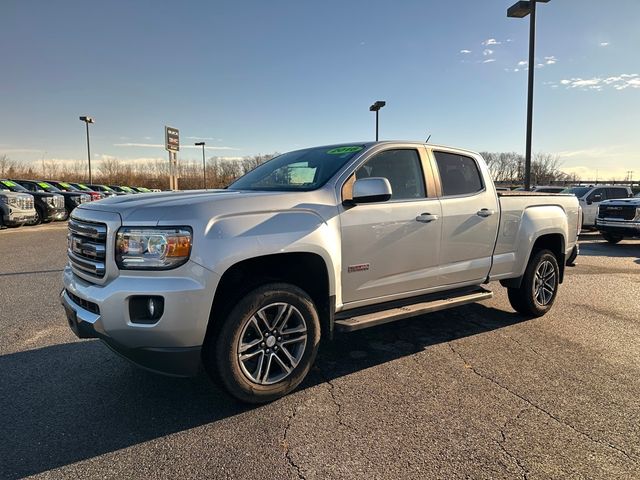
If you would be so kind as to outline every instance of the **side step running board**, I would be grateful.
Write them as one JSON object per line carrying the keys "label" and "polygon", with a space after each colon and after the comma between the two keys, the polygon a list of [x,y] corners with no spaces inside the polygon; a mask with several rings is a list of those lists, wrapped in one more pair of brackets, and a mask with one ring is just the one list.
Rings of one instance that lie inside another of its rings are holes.
{"label": "side step running board", "polygon": [[428,301],[392,308],[385,310],[335,320],[335,327],[337,331],[346,332],[350,332],[362,329],[429,313],[447,309],[491,298],[493,297],[493,292],[480,288],[479,290],[475,290],[454,296],[440,298]]}

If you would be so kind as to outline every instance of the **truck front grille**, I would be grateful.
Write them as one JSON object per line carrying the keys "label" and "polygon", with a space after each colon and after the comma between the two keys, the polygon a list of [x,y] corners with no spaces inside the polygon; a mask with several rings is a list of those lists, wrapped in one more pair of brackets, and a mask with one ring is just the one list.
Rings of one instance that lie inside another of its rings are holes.
{"label": "truck front grille", "polygon": [[73,269],[84,274],[100,278],[104,277],[105,273],[107,226],[101,223],[93,223],[82,221],[75,219],[70,219],[68,223],[69,232],[68,237],[68,258]]}
{"label": "truck front grille", "polygon": [[624,220],[633,220],[636,216],[636,207],[628,205],[624,206],[608,205],[600,205],[598,217],[603,219],[606,218],[610,218]]}
{"label": "truck front grille", "polygon": [[32,196],[30,195],[24,195],[26,196],[21,196],[18,200],[18,208],[22,209],[23,210],[30,210],[34,208],[34,200]]}
{"label": "truck front grille", "polygon": [[58,209],[64,208],[64,196],[60,195],[56,195],[55,197],[54,195],[54,206],[57,210]]}

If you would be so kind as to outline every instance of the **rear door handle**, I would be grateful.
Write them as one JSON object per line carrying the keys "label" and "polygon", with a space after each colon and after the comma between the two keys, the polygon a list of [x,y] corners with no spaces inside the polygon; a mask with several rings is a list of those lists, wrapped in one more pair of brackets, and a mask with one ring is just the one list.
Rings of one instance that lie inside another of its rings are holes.
{"label": "rear door handle", "polygon": [[433,221],[438,220],[439,216],[428,213],[422,213],[416,217],[416,221],[423,223],[429,223]]}
{"label": "rear door handle", "polygon": [[495,212],[494,210],[486,209],[488,208],[483,208],[477,212],[477,215],[484,218],[488,217],[494,214]]}

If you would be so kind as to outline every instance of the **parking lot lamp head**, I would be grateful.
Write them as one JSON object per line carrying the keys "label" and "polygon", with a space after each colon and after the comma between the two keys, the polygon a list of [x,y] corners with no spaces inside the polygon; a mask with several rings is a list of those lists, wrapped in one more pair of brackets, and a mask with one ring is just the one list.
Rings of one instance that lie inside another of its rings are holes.
{"label": "parking lot lamp head", "polygon": [[86,128],[87,147],[88,159],[89,180],[88,183],[93,184],[92,180],[91,165],[90,145],[89,130],[89,123],[94,124],[94,118],[87,116],[79,116],[80,121],[85,122]]}
{"label": "parking lot lamp head", "polygon": [[377,101],[369,107],[369,110],[376,113],[376,129],[375,127],[376,135],[376,141],[378,141],[379,135],[378,136],[379,126],[379,110],[386,105],[386,101]]}

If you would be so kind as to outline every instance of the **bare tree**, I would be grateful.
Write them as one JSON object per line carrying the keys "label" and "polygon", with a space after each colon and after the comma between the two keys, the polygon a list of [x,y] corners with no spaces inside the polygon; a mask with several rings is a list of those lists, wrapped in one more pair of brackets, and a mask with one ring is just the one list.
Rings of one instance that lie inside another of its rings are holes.
{"label": "bare tree", "polygon": [[0,177],[4,177],[9,176],[8,172],[12,169],[16,167],[16,162],[10,159],[7,154],[3,154],[1,155],[0,156]]}

